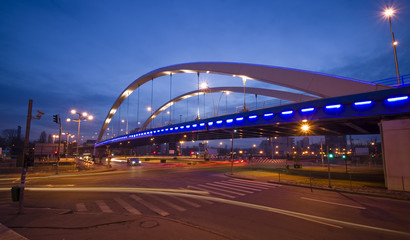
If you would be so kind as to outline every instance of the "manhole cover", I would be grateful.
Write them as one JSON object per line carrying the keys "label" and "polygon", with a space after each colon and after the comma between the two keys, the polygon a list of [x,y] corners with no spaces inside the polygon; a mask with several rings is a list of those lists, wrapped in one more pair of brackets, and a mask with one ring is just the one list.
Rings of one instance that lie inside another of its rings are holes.
{"label": "manhole cover", "polygon": [[140,222],[140,227],[145,228],[153,228],[159,226],[159,223],[156,221],[150,220],[148,221],[144,221]]}

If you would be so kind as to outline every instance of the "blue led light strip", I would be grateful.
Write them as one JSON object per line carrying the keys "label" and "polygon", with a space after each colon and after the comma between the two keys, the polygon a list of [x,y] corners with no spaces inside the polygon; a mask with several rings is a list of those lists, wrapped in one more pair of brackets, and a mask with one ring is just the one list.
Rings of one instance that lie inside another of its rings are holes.
{"label": "blue led light strip", "polygon": [[399,96],[401,97],[397,97],[389,98],[386,100],[389,102],[393,102],[406,100],[410,97],[408,96]]}
{"label": "blue led light strip", "polygon": [[293,111],[291,110],[287,111],[285,111],[281,112],[282,115],[286,115],[293,114]]}
{"label": "blue led light strip", "polygon": [[336,104],[334,105],[328,105],[324,108],[329,109],[336,109],[341,108],[341,104]]}
{"label": "blue led light strip", "polygon": [[372,104],[372,101],[368,100],[370,101],[365,101],[355,102],[354,104],[355,106],[366,105]]}
{"label": "blue led light strip", "polygon": [[306,112],[310,112],[314,111],[315,108],[311,107],[309,108],[305,108],[301,109],[301,112],[306,113]]}

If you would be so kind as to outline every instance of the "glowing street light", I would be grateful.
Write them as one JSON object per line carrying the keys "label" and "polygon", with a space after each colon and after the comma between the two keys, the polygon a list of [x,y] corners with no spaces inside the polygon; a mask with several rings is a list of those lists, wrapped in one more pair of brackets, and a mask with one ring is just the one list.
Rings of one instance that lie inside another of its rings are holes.
{"label": "glowing street light", "polygon": [[244,90],[244,102],[242,112],[247,111],[248,111],[246,107],[245,96],[245,90],[246,80],[248,80],[244,77],[242,77],[243,84]]}
{"label": "glowing street light", "polygon": [[310,130],[310,126],[308,124],[304,124],[301,126],[301,130],[304,132],[308,132]]}
{"label": "glowing street light", "polygon": [[81,120],[92,120],[95,118],[91,115],[90,115],[86,112],[80,113],[73,109],[72,111],[71,109],[71,114],[78,114],[78,119],[73,119],[67,118],[67,122],[72,122],[70,121],[78,122],[78,128],[77,143],[77,147],[76,152],[78,157],[79,153],[80,133],[80,126]]}
{"label": "glowing street light", "polygon": [[200,85],[200,89],[203,90],[204,101],[204,105],[203,112],[204,110],[203,114],[204,114],[203,116],[205,117],[205,108],[206,104],[205,103],[205,97],[206,91],[208,88],[209,87],[207,83],[206,82],[202,82]]}
{"label": "glowing street light", "polygon": [[206,82],[202,82],[200,86],[200,89],[207,89],[208,88],[208,84]]}
{"label": "glowing street light", "polygon": [[389,20],[390,27],[392,38],[392,42],[394,53],[395,62],[396,70],[398,85],[400,85],[400,77],[398,63],[397,56],[396,45],[398,45],[397,41],[395,41],[394,34],[392,28],[391,17],[394,15],[395,11],[393,8],[386,8],[384,12],[384,16],[388,18]]}

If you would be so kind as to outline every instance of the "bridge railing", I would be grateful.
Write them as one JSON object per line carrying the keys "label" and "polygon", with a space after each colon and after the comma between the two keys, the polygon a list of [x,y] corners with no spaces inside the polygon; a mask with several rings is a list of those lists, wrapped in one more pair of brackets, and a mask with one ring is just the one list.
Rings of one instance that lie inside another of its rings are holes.
{"label": "bridge railing", "polygon": [[404,75],[400,76],[400,84],[398,84],[397,77],[393,77],[379,80],[373,81],[371,82],[373,83],[386,85],[394,87],[401,87],[410,85],[410,74],[406,74],[408,75]]}

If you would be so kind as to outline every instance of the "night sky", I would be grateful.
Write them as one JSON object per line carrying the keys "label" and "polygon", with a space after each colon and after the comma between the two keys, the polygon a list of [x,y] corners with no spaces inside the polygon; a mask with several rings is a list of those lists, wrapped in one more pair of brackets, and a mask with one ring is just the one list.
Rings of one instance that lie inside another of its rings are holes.
{"label": "night sky", "polygon": [[[139,1],[35,0],[0,0],[0,131],[6,129],[25,128],[28,100],[34,99],[33,112],[40,110],[46,113],[41,120],[32,120],[31,140],[38,139],[42,130],[49,134],[58,133],[58,125],[52,122],[52,114],[60,114],[63,121],[63,130],[76,134],[77,124],[64,122],[73,108],[94,115],[95,120],[82,123],[81,133],[87,139],[95,139],[111,106],[124,89],[138,77],[158,68],[181,63],[207,61],[238,62],[287,67],[331,74],[369,81],[395,77],[395,69],[389,24],[382,14],[386,6],[394,6],[397,11],[392,19],[394,33],[397,41],[398,58],[401,75],[410,74],[410,27],[410,1],[402,0],[396,1],[356,0],[290,1],[243,1],[237,0],[177,1]],[[151,82],[140,88],[140,104],[138,108],[135,91],[124,103],[112,123],[111,134],[127,128],[119,120],[128,118],[129,130],[137,127],[137,121],[143,121],[149,116],[145,108],[151,104]],[[172,97],[197,89],[195,74],[178,74],[173,77]],[[169,100],[169,76],[154,80],[154,109]],[[240,78],[212,75],[207,75],[200,78],[212,87],[223,86],[243,86]],[[206,112],[212,112],[211,102],[229,108],[241,105],[241,95],[218,101],[221,97],[218,93],[205,98]],[[192,100],[188,105],[182,101],[174,114],[174,119],[188,119],[195,114],[196,104]],[[246,86],[277,88],[249,80]],[[247,103],[256,103],[255,97],[247,95]],[[260,97],[260,102],[269,100]]]}

